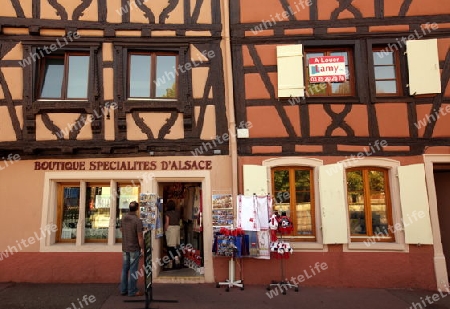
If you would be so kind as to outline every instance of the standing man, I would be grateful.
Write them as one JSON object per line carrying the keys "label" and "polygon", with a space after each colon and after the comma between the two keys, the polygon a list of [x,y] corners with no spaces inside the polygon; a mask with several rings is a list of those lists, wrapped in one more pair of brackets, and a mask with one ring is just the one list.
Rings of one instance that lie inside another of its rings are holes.
{"label": "standing man", "polygon": [[135,200],[129,204],[129,213],[122,218],[122,225],[121,229],[122,233],[122,246],[123,264],[121,276],[121,283],[120,287],[121,291],[121,295],[136,296],[143,296],[144,294],[137,289],[137,279],[138,277],[137,272],[139,264],[139,260],[141,255],[143,256],[144,245],[143,238],[143,225],[141,219],[136,215],[139,205]]}

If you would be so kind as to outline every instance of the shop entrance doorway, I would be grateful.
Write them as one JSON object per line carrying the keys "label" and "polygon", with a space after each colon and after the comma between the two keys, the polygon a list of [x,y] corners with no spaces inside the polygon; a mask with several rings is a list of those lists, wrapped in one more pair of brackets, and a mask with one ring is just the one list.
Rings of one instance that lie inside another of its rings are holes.
{"label": "shop entrance doorway", "polygon": [[163,182],[158,184],[158,194],[163,200],[163,224],[168,220],[170,233],[169,240],[166,234],[162,240],[161,250],[160,255],[164,264],[161,269],[158,278],[161,279],[165,278],[180,282],[180,278],[187,279],[203,278],[204,272],[204,249],[202,211],[202,188],[201,183],[191,182]]}
{"label": "shop entrance doorway", "polygon": [[448,189],[450,186],[450,169],[440,169],[437,165],[434,171],[434,177],[437,199],[437,205],[439,221],[441,239],[448,273],[450,269],[450,192]]}

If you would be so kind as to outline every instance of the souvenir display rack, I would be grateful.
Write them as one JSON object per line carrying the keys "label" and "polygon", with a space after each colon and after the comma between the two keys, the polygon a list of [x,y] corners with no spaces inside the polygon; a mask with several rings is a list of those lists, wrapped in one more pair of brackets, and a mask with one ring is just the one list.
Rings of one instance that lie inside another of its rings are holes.
{"label": "souvenir display rack", "polygon": [[[283,295],[286,295],[286,291],[293,288],[295,292],[299,292],[299,286],[286,280],[285,271],[285,267],[284,263],[285,259],[288,259],[293,252],[292,248],[288,242],[283,241],[283,234],[289,234],[293,229],[291,220],[286,217],[285,213],[280,217],[276,211],[270,220],[270,227],[273,232],[272,236],[271,249],[271,256],[275,257],[275,258],[280,260],[280,266],[281,280],[279,281],[274,280],[267,286],[267,290],[271,290],[272,287],[277,287],[281,290]],[[280,238],[279,238],[275,235],[280,235]]]}
{"label": "souvenir display rack", "polygon": [[[242,249],[245,244],[245,236],[242,230],[238,229],[232,229],[222,228],[219,233],[219,234],[215,236],[215,242],[216,246],[215,251],[217,256],[225,256],[230,257],[229,264],[229,275],[226,281],[216,283],[216,287],[225,286],[227,292],[233,287],[238,287],[242,290],[244,290],[244,284],[242,279],[236,281],[235,275],[235,271],[236,257],[240,258],[244,252]],[[242,278],[242,266],[240,269],[240,278]]]}

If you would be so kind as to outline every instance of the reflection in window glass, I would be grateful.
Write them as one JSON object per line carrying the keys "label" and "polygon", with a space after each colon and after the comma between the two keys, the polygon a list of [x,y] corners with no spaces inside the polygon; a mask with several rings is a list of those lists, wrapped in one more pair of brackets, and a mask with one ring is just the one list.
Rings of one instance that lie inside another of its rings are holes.
{"label": "reflection in window glass", "polygon": [[309,60],[314,57],[329,56],[340,56],[344,57],[346,77],[345,78],[346,81],[335,82],[331,82],[332,77],[336,77],[331,73],[326,76],[322,76],[322,78],[326,78],[330,81],[324,80],[326,81],[322,83],[316,82],[310,82],[310,76],[309,67],[306,67],[306,91],[308,96],[348,96],[353,94],[353,78],[352,74],[353,70],[350,66],[350,60],[351,54],[349,51],[341,50],[331,50],[327,51],[320,52],[312,51],[313,52],[306,51],[306,62],[307,66],[309,66]]}
{"label": "reflection in window glass", "polygon": [[77,227],[79,216],[79,208],[80,188],[78,187],[66,186],[62,188],[62,222],[60,232],[60,240],[75,240],[76,238]]}
{"label": "reflection in window glass", "polygon": [[85,227],[85,237],[86,241],[96,241],[107,242],[110,216],[111,191],[109,185],[94,185],[88,184],[86,190],[86,213],[85,218],[86,222]]}
{"label": "reflection in window glass", "polygon": [[45,66],[44,71],[43,84],[41,94],[41,98],[61,98],[62,94],[62,87],[64,75],[64,58],[51,58],[49,57],[45,59]]}
{"label": "reflection in window glass", "polygon": [[375,78],[376,94],[397,94],[399,91],[397,84],[397,74],[396,70],[395,56],[394,51],[390,51],[375,49],[373,52],[374,70]]}
{"label": "reflection in window glass", "polygon": [[135,186],[131,184],[119,184],[118,189],[116,213],[116,240],[122,239],[122,234],[120,230],[122,217],[129,212],[129,206],[130,202],[135,201],[139,202],[139,186]]}
{"label": "reflection in window glass", "polygon": [[156,78],[157,82],[155,83],[156,87],[156,97],[172,98],[176,98],[176,73],[175,69],[176,65],[176,56],[157,56],[157,61]]}
{"label": "reflection in window glass", "polygon": [[150,55],[131,55],[130,60],[130,97],[150,97],[151,71],[151,59]]}
{"label": "reflection in window glass", "polygon": [[351,171],[347,173],[347,198],[349,207],[350,225],[350,234],[366,234],[365,212],[364,201],[363,178],[362,171]]}
{"label": "reflection in window glass", "polygon": [[67,98],[87,98],[88,94],[88,87],[89,65],[89,56],[69,56],[69,66],[68,79],[67,94]]}
{"label": "reflection in window glass", "polygon": [[310,239],[314,239],[315,234],[314,229],[314,222],[312,198],[312,186],[311,179],[312,171],[311,169],[289,168],[280,168],[282,167],[272,169],[272,178],[274,197],[274,211],[277,211],[280,215],[283,211],[292,221],[294,226],[294,230],[291,236],[297,236],[310,237]]}
{"label": "reflection in window glass", "polygon": [[347,189],[347,198],[349,210],[350,228],[350,232],[352,236],[357,236],[362,235],[371,236],[376,235],[386,239],[393,239],[389,229],[389,224],[391,224],[390,213],[390,203],[386,193],[387,187],[387,171],[368,168],[359,168],[346,171]]}

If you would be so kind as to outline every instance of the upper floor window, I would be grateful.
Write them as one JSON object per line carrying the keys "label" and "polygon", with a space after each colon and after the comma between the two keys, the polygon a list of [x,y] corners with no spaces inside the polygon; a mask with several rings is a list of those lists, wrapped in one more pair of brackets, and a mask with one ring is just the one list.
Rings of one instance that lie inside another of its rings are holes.
{"label": "upper floor window", "polygon": [[313,176],[313,169],[306,167],[276,167],[272,169],[272,182],[273,186],[272,190],[274,199],[274,211],[278,211],[280,215],[283,211],[291,219],[294,229],[290,236],[296,236],[301,238],[306,241],[315,241],[314,199]]}
{"label": "upper floor window", "polygon": [[399,75],[400,77],[399,68],[399,58],[398,51],[387,48],[382,48],[378,47],[372,49],[373,57],[373,63],[376,94],[376,96],[391,95],[396,95],[400,94],[401,90],[401,86],[399,82]]}
{"label": "upper floor window", "polygon": [[380,168],[370,167],[359,167],[355,168],[347,169],[346,173],[347,189],[347,197],[349,214],[350,230],[350,235],[353,241],[364,240],[368,237],[377,235],[377,239],[388,241],[395,241],[390,227],[392,226],[392,212],[388,179],[388,170]]}
{"label": "upper floor window", "polygon": [[89,53],[79,52],[67,52],[60,54],[54,54],[43,57],[40,61],[39,69],[39,77],[38,98],[43,99],[87,99],[88,97],[89,74],[90,58]]}
{"label": "upper floor window", "polygon": [[306,92],[308,96],[351,96],[355,94],[354,83],[355,80],[352,50],[348,48],[339,48],[335,49],[306,49],[306,64],[307,68],[306,73]]}
{"label": "upper floor window", "polygon": [[173,53],[141,52],[133,52],[129,54],[128,64],[129,70],[128,97],[131,98],[147,98],[154,99],[158,98],[165,99],[177,99],[177,82],[178,78],[177,63],[178,55]]}

